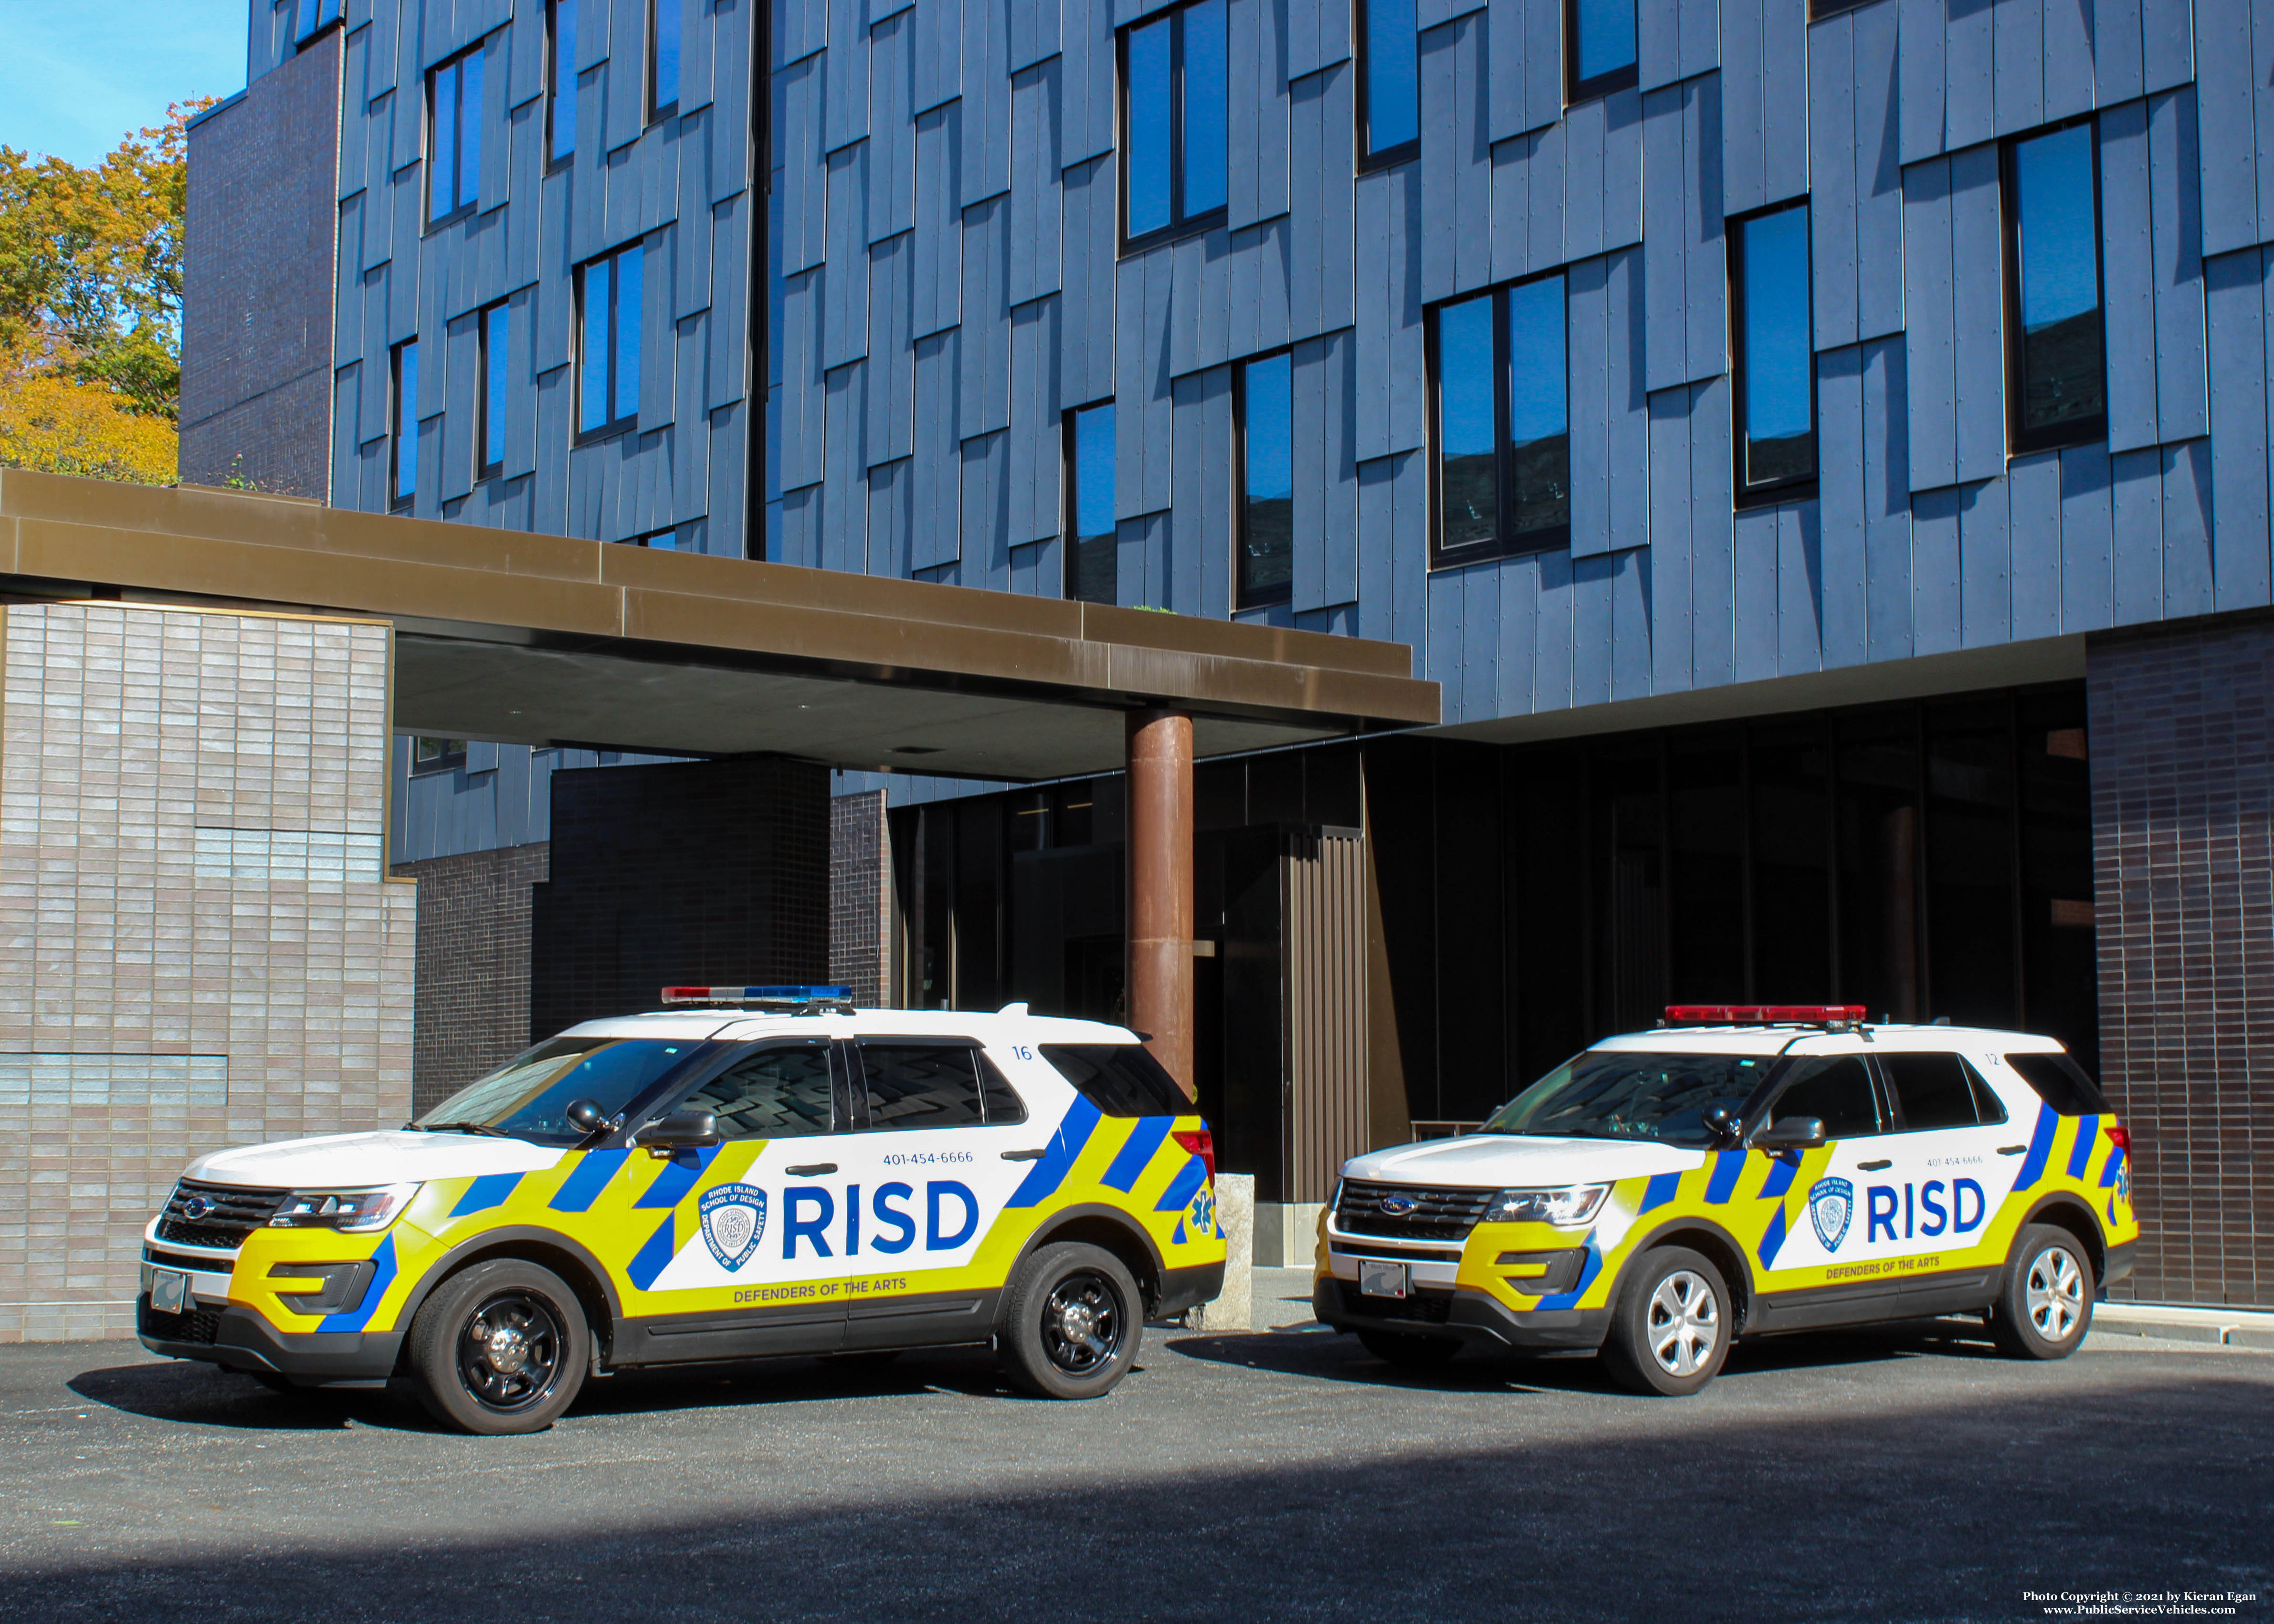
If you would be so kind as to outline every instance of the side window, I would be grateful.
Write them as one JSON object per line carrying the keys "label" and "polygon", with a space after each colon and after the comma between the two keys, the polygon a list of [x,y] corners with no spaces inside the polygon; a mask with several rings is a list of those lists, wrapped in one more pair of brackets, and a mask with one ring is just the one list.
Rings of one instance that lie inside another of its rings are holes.
{"label": "side window", "polygon": [[832,1131],[832,1091],[828,1047],[823,1042],[758,1049],[696,1090],[679,1108],[713,1112],[722,1136],[726,1139],[788,1138],[827,1133]]}
{"label": "side window", "polygon": [[1729,224],[1736,418],[1736,506],[1743,508],[1760,502],[1798,500],[1809,494],[1817,474],[1809,205],[1803,199]]}
{"label": "side window", "polygon": [[866,1089],[870,1129],[911,1130],[980,1125],[983,1121],[975,1053],[969,1046],[915,1042],[862,1042],[858,1047]]}
{"label": "side window", "polygon": [[1820,1117],[1828,1140],[1873,1135],[1881,1131],[1876,1099],[1867,1068],[1860,1056],[1797,1060],[1773,1104],[1768,1120],[1774,1122],[1794,1117]]}
{"label": "side window", "polygon": [[1979,1104],[1968,1067],[1960,1056],[1947,1053],[1880,1054],[1878,1062],[1898,1103],[1905,1129],[1913,1131],[1975,1126],[1981,1121]]}
{"label": "side window", "polygon": [[1085,1044],[1042,1046],[1043,1057],[1101,1113],[1113,1116],[1177,1116],[1193,1113],[1197,1108],[1151,1053],[1141,1044]]}
{"label": "side window", "polygon": [[1020,1123],[1028,1120],[1028,1111],[1021,1098],[1008,1080],[983,1054],[978,1057],[985,1120],[990,1125]]}
{"label": "side window", "polygon": [[2058,1114],[2065,1116],[2102,1115],[2110,1109],[2098,1087],[2069,1055],[2059,1053],[2021,1053],[2006,1055],[2005,1059]]}

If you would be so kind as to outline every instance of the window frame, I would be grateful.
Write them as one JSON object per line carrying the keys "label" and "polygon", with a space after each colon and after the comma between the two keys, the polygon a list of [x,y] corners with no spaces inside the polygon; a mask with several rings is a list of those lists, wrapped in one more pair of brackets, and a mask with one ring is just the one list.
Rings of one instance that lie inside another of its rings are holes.
{"label": "window frame", "polygon": [[1415,67],[1417,112],[1417,134],[1408,140],[1377,150],[1370,148],[1372,72],[1368,11],[1373,0],[1356,0],[1352,17],[1353,36],[1352,46],[1358,71],[1354,94],[1354,117],[1355,173],[1364,175],[1395,167],[1419,157],[1420,142],[1418,132],[1419,78],[1418,10],[1415,39]]}
{"label": "window frame", "polygon": [[[667,102],[658,100],[659,42],[661,14],[666,7],[676,7],[680,0],[647,0],[644,50],[644,98],[645,125],[653,125],[677,116],[681,100],[680,88],[674,84],[673,96]],[[683,66],[683,31],[679,42],[678,66]]]}
{"label": "window frame", "polygon": [[[955,1132],[989,1126],[985,1071],[990,1064],[981,1040],[953,1034],[863,1033],[840,1040],[849,1080],[855,1132],[863,1133],[907,1132]],[[872,1116],[865,1050],[871,1046],[882,1049],[921,1049],[960,1050],[970,1055],[977,1121],[933,1124],[914,1124],[876,1122]]]}
{"label": "window frame", "polygon": [[[409,510],[416,500],[418,481],[416,403],[418,338],[414,335],[389,348],[389,384],[388,455],[388,484],[389,511],[398,513]],[[403,454],[406,432],[410,437],[412,477],[407,490],[402,484]],[[410,360],[411,373],[410,398],[406,402],[403,375],[405,357]]]}
{"label": "window frame", "polygon": [[[2104,184],[2096,110],[2005,138],[1999,144],[1999,179],[2006,396],[2008,459],[2105,441],[2110,433],[2105,239],[2102,195]],[[2018,153],[2023,144],[2082,126],[2090,130],[2096,306],[2101,331],[2103,404],[2098,415],[2058,426],[2032,428],[2024,425],[2023,330],[2022,318],[2022,250],[2019,214]]]}
{"label": "window frame", "polygon": [[[546,0],[545,109],[546,174],[552,174],[573,163],[576,154],[575,109],[578,94],[577,72],[574,64],[576,0]],[[568,6],[570,42],[565,64],[569,117],[568,151],[560,151],[557,117],[561,101],[563,62],[560,39],[560,17],[562,5]]]}
{"label": "window frame", "polygon": [[[1186,16],[1201,0],[1179,0],[1178,4],[1160,8],[1115,30],[1116,91],[1115,101],[1116,133],[1118,258],[1131,257],[1162,244],[1200,235],[1224,225],[1228,218],[1228,203],[1186,218],[1184,213],[1185,176],[1185,55]],[[1134,237],[1129,231],[1131,141],[1130,138],[1128,49],[1131,37],[1139,29],[1165,21],[1171,26],[1170,219],[1166,224]],[[1229,22],[1227,11],[1227,52],[1229,45]]]}
{"label": "window frame", "polygon": [[[1507,500],[1512,473],[1510,444],[1512,344],[1508,297],[1513,289],[1554,278],[1563,279],[1565,428],[1568,483],[1570,392],[1570,296],[1567,265],[1446,298],[1424,309],[1424,332],[1429,523],[1428,568],[1431,573],[1497,560],[1570,550],[1572,530],[1568,516],[1563,525],[1512,533],[1509,528],[1513,504]],[[1493,373],[1496,506],[1495,539],[1449,550],[1443,544],[1440,319],[1442,310],[1481,297],[1491,300],[1494,333]]]}
{"label": "window frame", "polygon": [[[1732,492],[1733,510],[1740,511],[1808,499],[1817,494],[1822,472],[1818,357],[1813,342],[1813,228],[1811,194],[1805,194],[1729,218],[1724,227],[1728,255],[1727,299],[1730,343]],[[1804,301],[1807,334],[1810,472],[1757,485],[1747,482],[1749,435],[1746,426],[1750,368],[1746,361],[1744,231],[1750,223],[1795,209],[1803,213],[1806,233],[1803,259],[1809,273]]]}
{"label": "window frame", "polygon": [[1239,358],[1231,367],[1231,401],[1233,428],[1233,504],[1231,578],[1234,613],[1291,604],[1292,597],[1292,558],[1291,551],[1289,579],[1275,586],[1258,590],[1248,588],[1245,573],[1248,525],[1247,372],[1251,366],[1284,356],[1289,359],[1291,474],[1291,470],[1293,370],[1291,346],[1284,346]]}
{"label": "window frame", "polygon": [[[479,136],[477,132],[474,173],[470,183],[466,172],[466,132],[470,122],[478,124],[481,109],[477,104],[471,120],[466,115],[464,64],[469,59],[480,57],[486,50],[486,35],[428,69],[425,73],[426,124],[424,161],[430,169],[422,177],[427,216],[425,229],[431,233],[472,216],[479,210]],[[436,135],[441,116],[439,96],[441,75],[452,71],[454,127],[451,154],[454,206],[442,214],[433,214]],[[464,195],[463,187],[471,183],[472,194]]]}
{"label": "window frame", "polygon": [[[414,777],[450,771],[463,768],[467,763],[467,741],[413,734],[410,756],[410,771]],[[422,754],[423,747],[429,743],[440,744],[445,748],[431,756]]]}
{"label": "window frame", "polygon": [[[586,308],[588,272],[594,265],[605,263],[609,266],[606,373],[605,384],[612,412],[621,375],[621,258],[630,249],[642,251],[642,301],[648,296],[644,257],[645,237],[642,235],[574,267],[574,328],[572,339],[572,424],[583,422],[586,366]],[[609,440],[636,430],[640,410],[636,400],[627,415],[613,417],[590,429],[576,429],[571,445],[579,447]]]}
{"label": "window frame", "polygon": [[1634,61],[1587,79],[1579,79],[1579,7],[1583,0],[1562,0],[1564,104],[1568,108],[1606,97],[1621,90],[1638,86],[1639,77],[1640,0],[1635,0],[1637,54]]}
{"label": "window frame", "polygon": [[[1080,531],[1079,516],[1079,465],[1077,421],[1081,413],[1116,407],[1114,398],[1109,397],[1061,410],[1061,528],[1063,539],[1062,595],[1065,601],[1118,604],[1118,567],[1116,596],[1106,599],[1084,599],[1078,594]],[[1115,531],[1110,533],[1109,545],[1118,536],[1118,520]]]}

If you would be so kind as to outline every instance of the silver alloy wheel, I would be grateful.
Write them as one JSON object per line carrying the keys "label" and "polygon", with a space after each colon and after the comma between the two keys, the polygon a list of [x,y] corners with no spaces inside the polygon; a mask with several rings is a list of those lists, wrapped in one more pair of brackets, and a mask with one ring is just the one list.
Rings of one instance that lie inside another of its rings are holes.
{"label": "silver alloy wheel", "polygon": [[1663,1371],[1680,1379],[1693,1376],[1709,1361],[1720,1336],[1719,1304],[1711,1285],[1698,1274],[1684,1269],[1669,1274],[1654,1289],[1647,1311],[1647,1336],[1653,1357]]}
{"label": "silver alloy wheel", "polygon": [[2067,1341],[2082,1319],[2083,1308],[2082,1273],[2074,1257],[2066,1247],[2057,1244],[2045,1247],[2030,1261],[2025,1282],[2024,1298],[2027,1315],[2039,1335],[2055,1344]]}

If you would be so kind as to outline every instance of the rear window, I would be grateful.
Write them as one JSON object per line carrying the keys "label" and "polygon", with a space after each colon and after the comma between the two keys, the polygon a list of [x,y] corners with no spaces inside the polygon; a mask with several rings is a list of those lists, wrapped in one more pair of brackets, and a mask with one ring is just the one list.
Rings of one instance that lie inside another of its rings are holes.
{"label": "rear window", "polygon": [[2007,1064],[2023,1077],[2045,1102],[2059,1115],[2074,1116],[2107,1114],[2110,1109],[2099,1088],[2070,1056],[2061,1053],[2016,1053],[2005,1056]]}
{"label": "rear window", "polygon": [[1042,1045],[1042,1056],[1103,1115],[1126,1117],[1187,1115],[1196,1109],[1192,1101],[1154,1056],[1141,1044]]}

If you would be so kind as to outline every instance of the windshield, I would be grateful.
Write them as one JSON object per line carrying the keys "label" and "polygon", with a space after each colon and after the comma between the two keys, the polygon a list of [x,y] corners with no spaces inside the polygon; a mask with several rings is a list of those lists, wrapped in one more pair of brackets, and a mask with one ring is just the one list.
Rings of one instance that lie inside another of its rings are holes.
{"label": "windshield", "polygon": [[1694,1148],[1712,1148],[1719,1140],[1704,1119],[1716,1107],[1725,1108],[1734,1120],[1774,1063],[1775,1056],[1620,1051],[1585,1051],[1547,1074],[1496,1112],[1484,1125],[1482,1132],[1504,1134],[1644,1139]]}
{"label": "windshield", "polygon": [[557,1038],[536,1047],[470,1085],[418,1117],[411,1125],[422,1129],[472,1128],[533,1139],[575,1143],[586,1136],[566,1117],[566,1108],[579,1099],[591,1099],[605,1117],[618,1115],[652,1084],[702,1046],[697,1039],[663,1040],[590,1036]]}

